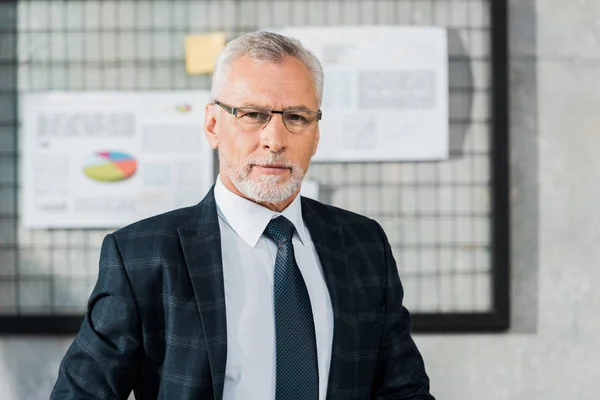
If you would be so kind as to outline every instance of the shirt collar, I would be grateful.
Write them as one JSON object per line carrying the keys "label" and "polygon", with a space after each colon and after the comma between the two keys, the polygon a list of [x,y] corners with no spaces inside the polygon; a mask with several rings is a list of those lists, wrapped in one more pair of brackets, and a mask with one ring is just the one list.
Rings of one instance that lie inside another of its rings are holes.
{"label": "shirt collar", "polygon": [[304,246],[307,242],[307,233],[302,219],[301,200],[300,194],[295,198],[289,206],[280,213],[275,212],[256,203],[242,197],[232,192],[224,186],[219,175],[217,178],[214,191],[218,214],[227,224],[232,229],[251,247],[255,247],[271,219],[281,215],[288,219],[294,225],[297,235]]}

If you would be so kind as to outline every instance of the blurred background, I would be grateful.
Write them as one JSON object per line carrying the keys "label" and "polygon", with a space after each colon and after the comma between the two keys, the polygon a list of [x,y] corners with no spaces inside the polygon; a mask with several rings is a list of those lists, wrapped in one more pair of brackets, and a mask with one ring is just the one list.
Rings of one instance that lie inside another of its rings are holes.
{"label": "blurred background", "polygon": [[317,162],[311,168],[308,178],[319,186],[318,199],[377,219],[384,227],[392,245],[406,293],[405,303],[414,315],[415,339],[424,357],[436,399],[586,400],[598,398],[600,359],[600,296],[593,286],[600,274],[600,160],[600,133],[600,2],[592,0],[557,1],[441,0],[227,1],[27,1],[0,1],[0,391],[2,400],[47,399],[57,376],[59,362],[72,341],[96,278],[99,249],[103,236],[113,228],[33,227],[23,223],[23,193],[28,184],[23,161],[26,148],[23,97],[32,93],[99,91],[127,92],[204,90],[210,87],[210,73],[189,71],[189,35],[223,33],[228,40],[246,31],[281,26],[427,26],[444,28],[447,35],[448,65],[448,154],[444,159]]}

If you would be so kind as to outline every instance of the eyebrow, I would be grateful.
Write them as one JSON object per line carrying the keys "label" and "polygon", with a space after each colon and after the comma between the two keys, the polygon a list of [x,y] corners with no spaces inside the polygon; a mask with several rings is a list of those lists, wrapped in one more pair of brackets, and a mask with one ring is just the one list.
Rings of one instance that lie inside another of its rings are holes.
{"label": "eyebrow", "polygon": [[[247,102],[246,103],[242,103],[238,108],[258,108],[262,109],[271,110],[270,106],[264,104],[260,104]],[[298,105],[293,105],[284,107],[281,111],[290,110],[316,111],[304,105],[300,104]]]}

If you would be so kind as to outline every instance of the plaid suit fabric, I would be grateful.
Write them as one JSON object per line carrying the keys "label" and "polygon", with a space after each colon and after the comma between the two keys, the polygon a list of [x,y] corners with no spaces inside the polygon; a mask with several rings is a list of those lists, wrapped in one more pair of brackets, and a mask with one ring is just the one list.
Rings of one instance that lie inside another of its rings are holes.
{"label": "plaid suit fabric", "polygon": [[[51,399],[126,399],[133,389],[136,399],[222,399],[227,349],[226,311],[222,265],[220,232],[213,189],[197,206],[181,209],[140,221],[106,236],[102,246],[98,280],[88,303],[88,310],[78,333],[62,361]],[[410,335],[410,315],[402,305],[403,292],[389,244],[379,224],[365,217],[303,198],[302,203],[303,217],[316,248],[330,295],[334,313],[334,336],[327,399],[375,399],[434,400],[429,393],[429,382],[421,356]]]}

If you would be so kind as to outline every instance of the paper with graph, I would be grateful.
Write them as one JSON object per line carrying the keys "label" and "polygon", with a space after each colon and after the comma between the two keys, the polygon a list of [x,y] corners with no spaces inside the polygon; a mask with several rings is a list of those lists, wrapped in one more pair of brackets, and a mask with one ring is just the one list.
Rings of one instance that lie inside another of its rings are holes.
{"label": "paper with graph", "polygon": [[205,195],[213,182],[213,153],[206,141],[203,133],[204,107],[209,97],[208,91],[185,91],[181,92],[74,92],[32,93],[24,94],[21,105],[22,132],[21,137],[22,161],[22,217],[25,226],[36,228],[116,228],[146,217],[180,207],[195,204]]}
{"label": "paper with graph", "polygon": [[449,152],[448,89],[448,56],[446,30],[435,27],[365,26],[340,26],[336,27],[297,27],[268,29],[297,38],[321,60],[325,75],[324,97],[322,106],[323,118],[320,124],[321,134],[319,149],[313,161],[386,161],[409,160],[435,160],[447,158]]}

